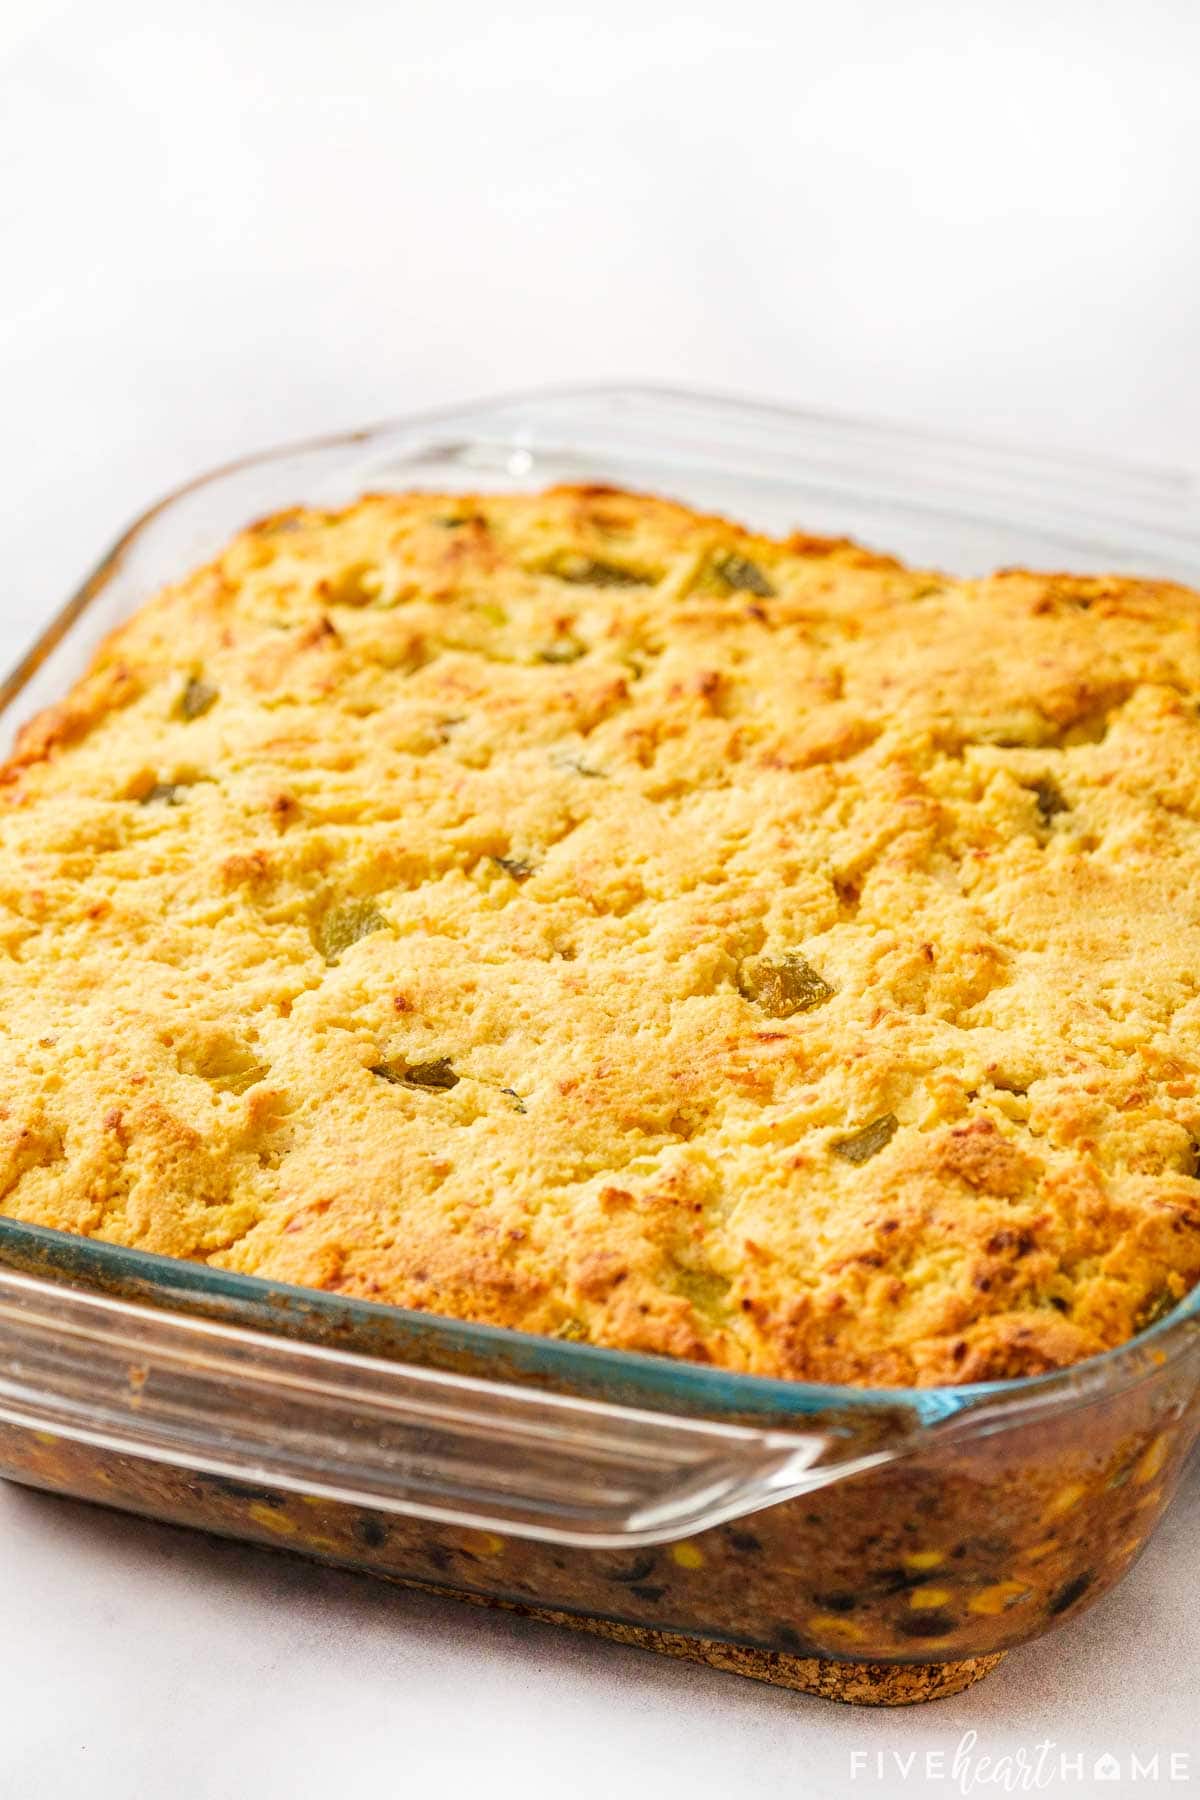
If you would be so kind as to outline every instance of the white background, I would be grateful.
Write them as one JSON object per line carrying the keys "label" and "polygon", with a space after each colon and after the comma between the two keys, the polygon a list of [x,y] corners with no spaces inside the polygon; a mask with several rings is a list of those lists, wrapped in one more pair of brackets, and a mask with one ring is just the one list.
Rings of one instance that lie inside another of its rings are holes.
{"label": "white background", "polygon": [[[713,387],[1028,442],[1200,467],[1200,9],[1191,2],[860,0],[681,8],[624,0],[573,6],[216,0],[190,4],[0,2],[0,650],[9,658],[133,512],[204,465],[282,439],[530,383],[638,377]],[[684,1797],[954,1791],[936,1780],[850,1778],[852,1750],[948,1750],[968,1727],[993,1754],[1050,1736],[1068,1753],[1192,1750],[1192,1785],[1200,1785],[1196,1716],[1198,1484],[1194,1482],[1139,1570],[1084,1622],[1016,1657],[967,1697],[899,1715],[850,1712],[506,1619],[404,1596],[359,1580],[11,1490],[0,1492],[0,1800],[287,1798],[346,1793]],[[1090,1779],[1043,1791],[1090,1793]]]}

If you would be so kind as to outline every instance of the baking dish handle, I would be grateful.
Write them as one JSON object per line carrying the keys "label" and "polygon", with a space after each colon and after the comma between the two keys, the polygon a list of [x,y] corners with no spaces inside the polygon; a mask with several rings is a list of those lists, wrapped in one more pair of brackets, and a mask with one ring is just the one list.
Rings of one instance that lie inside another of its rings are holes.
{"label": "baking dish handle", "polygon": [[604,1548],[674,1541],[890,1459],[907,1447],[915,1424],[900,1406],[885,1429],[839,1436],[815,1419],[812,1430],[761,1429],[655,1413],[362,1356],[101,1296],[0,1269],[0,1424],[241,1482],[311,1495],[382,1511],[564,1544]]}

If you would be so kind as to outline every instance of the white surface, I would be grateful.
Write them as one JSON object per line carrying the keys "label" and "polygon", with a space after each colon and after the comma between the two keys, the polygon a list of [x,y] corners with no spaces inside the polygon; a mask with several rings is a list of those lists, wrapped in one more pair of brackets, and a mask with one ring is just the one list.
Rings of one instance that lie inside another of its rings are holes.
{"label": "white surface", "polygon": [[[208,0],[202,5],[23,3],[0,13],[0,476],[5,494],[0,651],[9,656],[123,522],[155,494],[209,463],[279,439],[530,382],[635,377],[696,383],[1048,445],[1098,447],[1155,461],[1200,463],[1200,239],[1194,227],[1200,148],[1200,11],[1189,0],[959,7],[951,0],[677,9],[618,0],[584,9]],[[1045,1740],[1089,1763],[1039,1791],[1090,1793],[1095,1755],[1160,1752],[1164,1793],[1170,1752],[1192,1752],[1191,1785],[1200,1780],[1194,1693],[1200,1650],[1195,1574],[1200,1488],[1195,1482],[1145,1561],[1119,1592],[1078,1625],[1018,1656],[969,1696],[909,1714],[856,1714],[524,1624],[409,1598],[355,1579],[11,1490],[0,1491],[0,1800],[285,1798],[354,1792],[513,1795],[781,1796],[960,1792],[917,1765],[852,1777],[852,1752],[951,1750],[968,1727],[990,1755]]]}

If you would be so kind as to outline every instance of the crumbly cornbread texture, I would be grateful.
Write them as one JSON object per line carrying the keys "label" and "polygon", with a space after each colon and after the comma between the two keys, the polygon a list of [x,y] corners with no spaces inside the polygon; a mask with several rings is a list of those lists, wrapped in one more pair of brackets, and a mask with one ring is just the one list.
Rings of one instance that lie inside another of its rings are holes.
{"label": "crumbly cornbread texture", "polygon": [[297,510],[262,522],[119,630],[69,697],[24,730],[1,785],[0,1208],[16,1218],[272,1278],[476,1320],[774,1375],[891,1386],[1040,1372],[1125,1340],[1200,1279],[1200,1104],[1200,598],[1169,584],[1012,573],[964,583],[822,539],[770,540],[660,500],[580,487],[533,496],[378,495],[337,513]]}

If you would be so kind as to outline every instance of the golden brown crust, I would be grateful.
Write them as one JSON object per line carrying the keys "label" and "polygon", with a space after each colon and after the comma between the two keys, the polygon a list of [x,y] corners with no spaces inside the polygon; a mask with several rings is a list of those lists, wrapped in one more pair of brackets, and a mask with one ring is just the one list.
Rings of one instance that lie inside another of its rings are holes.
{"label": "golden brown crust", "polygon": [[1200,1279],[1200,1186],[1194,1178],[1200,1060],[1200,599],[1171,584],[1011,571],[966,584],[826,539],[769,540],[667,502],[589,486],[535,496],[375,495],[338,514],[293,509],[261,522],[113,635],[75,692],[25,730],[0,783],[0,926],[6,951],[0,1065],[0,1207],[16,1217],[343,1293],[768,1374],[894,1386],[1035,1373],[1123,1341]]}

